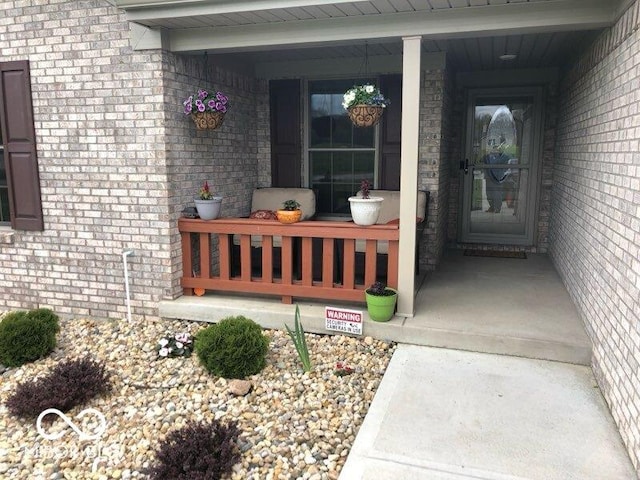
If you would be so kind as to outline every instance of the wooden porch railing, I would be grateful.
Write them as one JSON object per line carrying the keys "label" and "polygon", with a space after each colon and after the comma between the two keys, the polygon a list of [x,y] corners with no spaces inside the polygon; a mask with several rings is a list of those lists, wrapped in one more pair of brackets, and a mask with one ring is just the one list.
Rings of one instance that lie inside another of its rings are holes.
{"label": "wooden porch railing", "polygon": [[[364,290],[376,280],[376,271],[377,241],[382,240],[388,241],[387,270],[386,284],[397,288],[398,272],[398,225],[377,225],[362,227],[349,222],[307,221],[286,225],[271,221],[242,218],[225,218],[209,221],[181,218],[178,226],[182,237],[182,252],[183,270],[182,285],[185,295],[192,295],[194,288],[217,291],[253,293],[281,296],[283,303],[292,303],[293,297],[364,302]],[[255,275],[251,259],[251,236],[262,236],[261,275]],[[363,275],[356,275],[356,257],[355,246],[358,239],[365,240],[364,265]],[[273,253],[274,237],[281,237],[281,263],[275,262]],[[239,239],[239,263],[232,257],[234,235]],[[197,250],[192,247],[192,235],[199,237],[199,246]],[[218,236],[218,248],[212,248],[212,236]],[[218,264],[219,274],[212,276],[212,265]],[[314,270],[314,255],[321,272]],[[195,271],[200,271],[197,278],[191,274]],[[280,272],[279,278],[274,273],[274,268]],[[321,259],[319,249],[322,245]]]}

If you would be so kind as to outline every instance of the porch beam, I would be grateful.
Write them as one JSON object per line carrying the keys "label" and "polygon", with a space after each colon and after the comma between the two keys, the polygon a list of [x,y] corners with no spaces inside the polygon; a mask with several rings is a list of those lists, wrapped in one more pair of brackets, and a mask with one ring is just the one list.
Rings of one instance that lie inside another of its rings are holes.
{"label": "porch beam", "polygon": [[520,34],[601,28],[612,24],[614,12],[610,5],[600,0],[552,0],[547,2],[529,2],[487,6],[385,14],[353,16],[244,25],[174,29],[170,29],[170,50],[176,52],[207,50],[221,52],[291,45],[321,45],[327,42],[344,42],[375,38],[381,39],[420,35],[430,39],[472,37],[483,37],[516,33]]}
{"label": "porch beam", "polygon": [[403,38],[402,110],[401,131],[400,208],[399,241],[399,252],[407,252],[399,255],[398,276],[398,303],[397,314],[401,316],[412,317],[414,313],[415,281],[415,260],[413,255],[416,245],[417,188],[419,140],[420,81],[421,77],[421,36],[413,36]]}
{"label": "porch beam", "polygon": [[263,11],[268,10],[294,8],[301,8],[318,5],[353,3],[353,0],[333,0],[329,3],[325,0],[114,0],[117,7],[127,10],[128,20],[135,21],[165,18],[175,18],[192,16],[215,15],[233,13]]}
{"label": "porch beam", "polygon": [[[362,74],[361,66],[356,62],[349,62],[342,58],[329,58],[325,59],[318,59],[256,63],[255,68],[256,77],[265,79],[295,77],[317,77],[324,76],[328,71],[334,75],[357,76]],[[370,56],[367,74],[373,74],[402,73],[402,56],[398,54],[384,55]],[[423,52],[421,62],[424,70],[445,68],[446,52]]]}

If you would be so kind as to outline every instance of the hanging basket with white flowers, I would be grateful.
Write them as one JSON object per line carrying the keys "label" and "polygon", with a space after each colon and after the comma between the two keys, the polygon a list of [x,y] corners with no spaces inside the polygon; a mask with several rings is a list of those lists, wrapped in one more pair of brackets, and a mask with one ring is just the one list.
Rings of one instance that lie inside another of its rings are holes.
{"label": "hanging basket with white flowers", "polygon": [[358,127],[370,127],[376,125],[382,116],[384,108],[388,106],[390,102],[383,96],[378,87],[370,84],[353,86],[344,94],[342,106],[346,109],[353,124]]}
{"label": "hanging basket with white flowers", "polygon": [[221,92],[210,93],[203,89],[199,89],[197,93],[189,96],[183,103],[185,115],[190,115],[198,130],[212,129],[216,129],[221,126],[228,108],[229,108],[228,97]]}

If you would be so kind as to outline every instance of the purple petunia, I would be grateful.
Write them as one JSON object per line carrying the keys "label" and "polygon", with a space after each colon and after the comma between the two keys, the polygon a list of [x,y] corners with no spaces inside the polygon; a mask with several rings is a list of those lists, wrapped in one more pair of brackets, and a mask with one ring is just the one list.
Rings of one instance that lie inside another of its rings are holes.
{"label": "purple petunia", "polygon": [[224,105],[226,105],[228,101],[228,99],[225,95],[220,92],[218,92],[216,96],[216,99]]}
{"label": "purple petunia", "polygon": [[228,106],[228,97],[221,92],[210,93],[203,89],[198,89],[197,93],[190,95],[187,99],[183,101],[184,114],[188,115],[199,112],[214,111],[218,111],[222,113],[226,113]]}

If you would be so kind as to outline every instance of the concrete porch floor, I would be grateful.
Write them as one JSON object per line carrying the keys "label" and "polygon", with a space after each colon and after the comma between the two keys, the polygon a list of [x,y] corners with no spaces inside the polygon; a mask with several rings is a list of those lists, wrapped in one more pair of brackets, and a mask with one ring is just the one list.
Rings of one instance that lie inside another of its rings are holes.
{"label": "concrete porch floor", "polygon": [[[365,304],[343,306],[363,311],[365,320],[363,334],[377,338],[411,344],[517,356],[586,365],[590,365],[591,345],[568,294],[548,257],[540,254],[529,254],[527,259],[483,257],[464,257],[461,250],[451,250],[446,254],[438,268],[424,279],[417,294],[415,316],[410,318],[395,317],[387,324],[369,321]],[[251,318],[264,327],[282,329],[285,323],[293,324],[295,305],[285,305],[275,299],[209,294],[202,297],[184,297],[159,303],[159,312],[162,317],[214,322],[229,315],[243,315]],[[324,327],[324,306],[337,304],[299,301],[301,319],[307,332],[328,333]]]}

